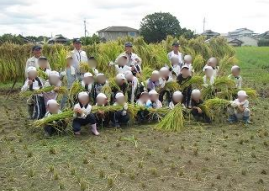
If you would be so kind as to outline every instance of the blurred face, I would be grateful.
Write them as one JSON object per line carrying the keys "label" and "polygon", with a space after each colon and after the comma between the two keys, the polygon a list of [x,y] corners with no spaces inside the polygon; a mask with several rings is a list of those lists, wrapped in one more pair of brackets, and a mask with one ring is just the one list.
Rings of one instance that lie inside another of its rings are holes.
{"label": "blurred face", "polygon": [[173,96],[173,101],[177,103],[181,102],[182,100],[182,96]]}
{"label": "blurred face", "polygon": [[39,62],[38,60],[38,64],[41,69],[43,69],[47,68],[48,64],[48,62],[44,60],[40,60]]}
{"label": "blurred face", "polygon": [[127,63],[127,58],[125,57],[121,57],[118,62],[119,65],[122,66],[126,65]]}
{"label": "blurred face", "polygon": [[99,97],[99,99],[98,97],[96,101],[98,105],[105,105],[107,101],[107,100],[108,99],[104,98]]}
{"label": "blurred face", "polygon": [[189,69],[187,68],[183,68],[181,71],[182,76],[184,77],[188,77],[190,74]]}
{"label": "blurred face", "polygon": [[238,96],[238,97],[239,102],[243,102],[248,99],[247,98],[246,96]]}
{"label": "blurred face", "polygon": [[118,85],[123,85],[125,81],[126,80],[119,79],[117,80],[116,81]]}
{"label": "blurred face", "polygon": [[126,74],[126,78],[128,81],[132,81],[133,77],[133,75],[132,74],[128,74],[127,76]]}
{"label": "blurred face", "polygon": [[125,52],[127,53],[131,53],[132,51],[132,47],[125,47]]}
{"label": "blurred face", "polygon": [[192,61],[190,60],[185,60],[185,64],[191,64]]}
{"label": "blurred face", "polygon": [[158,81],[159,79],[159,75],[157,74],[152,74],[151,76],[151,80],[154,82]]}
{"label": "blurred face", "polygon": [[82,105],[85,105],[89,103],[89,96],[84,96],[80,98],[79,101]]}
{"label": "blurred face", "polygon": [[116,102],[121,105],[122,104],[126,103],[125,102],[125,97],[119,97],[121,98],[117,98]]}
{"label": "blurred face", "polygon": [[32,72],[28,72],[28,78],[33,79],[35,79],[37,76],[37,72],[35,71],[30,71]]}
{"label": "blurred face", "polygon": [[82,46],[81,43],[75,42],[77,43],[73,43],[73,46],[76,48],[74,49],[80,50]]}
{"label": "blurred face", "polygon": [[173,46],[173,51],[175,52],[179,51],[179,46]]}
{"label": "blurred face", "polygon": [[149,95],[147,94],[143,94],[140,98],[141,101],[145,103],[149,100]]}
{"label": "blurred face", "polygon": [[89,66],[92,68],[96,68],[97,64],[97,61],[95,60],[89,60]]}
{"label": "blurred face", "polygon": [[103,84],[107,81],[106,80],[105,76],[101,75],[103,76],[99,76],[97,77],[97,81],[99,84]]}
{"label": "blurred face", "polygon": [[59,109],[59,105],[57,104],[49,104],[47,108],[49,112],[53,114],[57,114]]}
{"label": "blurred face", "polygon": [[160,74],[162,78],[167,78],[169,75],[169,70],[167,71],[161,71]]}
{"label": "blurred face", "polygon": [[213,75],[213,70],[207,70],[209,69],[205,70],[205,75],[208,77],[212,77]]}
{"label": "blurred face", "polygon": [[57,85],[58,84],[60,80],[59,77],[55,76],[50,76],[49,79],[50,84],[53,85]]}
{"label": "blurred face", "polygon": [[232,71],[232,75],[236,77],[240,75],[240,69],[235,69]]}
{"label": "blurred face", "polygon": [[42,53],[42,49],[38,50],[34,50],[33,52],[33,55],[37,58],[39,58],[40,57]]}
{"label": "blurred face", "polygon": [[73,58],[72,60],[72,58],[68,58],[66,61],[66,66],[69,67],[72,65]]}
{"label": "blurred face", "polygon": [[156,95],[151,95],[149,96],[151,101],[155,102],[156,101],[159,99],[159,95],[158,94]]}
{"label": "blurred face", "polygon": [[201,94],[192,94],[192,96],[191,96],[193,100],[198,101],[200,100],[201,96]]}
{"label": "blurred face", "polygon": [[177,57],[173,57],[171,60],[171,64],[174,65],[179,64],[179,59]]}
{"label": "blurred face", "polygon": [[89,84],[93,83],[94,79],[93,81],[93,77],[84,77],[83,80],[85,84]]}

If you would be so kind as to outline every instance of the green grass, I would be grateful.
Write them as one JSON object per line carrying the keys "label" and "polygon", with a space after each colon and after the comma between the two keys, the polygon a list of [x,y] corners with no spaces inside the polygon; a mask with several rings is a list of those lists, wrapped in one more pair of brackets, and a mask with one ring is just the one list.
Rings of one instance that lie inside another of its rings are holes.
{"label": "green grass", "polygon": [[[269,98],[260,98],[256,100],[251,100],[252,116],[253,124],[246,127],[240,124],[232,125],[216,123],[209,125],[186,121],[186,126],[182,132],[166,132],[153,130],[154,125],[134,126],[121,129],[100,129],[101,137],[96,137],[89,134],[88,129],[84,128],[82,137],[77,138],[72,136],[70,132],[62,136],[55,136],[49,139],[43,138],[43,130],[32,132],[27,117],[25,100],[21,100],[16,93],[12,94],[8,101],[0,90],[0,190],[46,190],[50,191],[59,190],[70,190],[74,191],[87,190],[111,190],[115,191],[126,190],[131,191],[148,190],[152,191],[161,190],[243,190],[255,191],[268,190],[269,186],[269,169],[268,165],[269,151],[269,130],[268,126],[269,104]],[[235,49],[243,71],[242,75],[246,83],[258,88],[266,87],[264,81],[269,71],[260,69],[254,65],[266,66],[267,55],[261,56],[269,49],[244,47]]]}

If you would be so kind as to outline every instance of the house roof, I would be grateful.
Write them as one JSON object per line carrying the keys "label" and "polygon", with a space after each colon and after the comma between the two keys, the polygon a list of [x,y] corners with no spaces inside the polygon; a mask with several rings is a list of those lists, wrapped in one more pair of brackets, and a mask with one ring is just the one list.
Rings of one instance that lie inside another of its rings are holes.
{"label": "house roof", "polygon": [[110,26],[108,27],[98,31],[99,32],[138,32],[138,30],[127,26]]}
{"label": "house roof", "polygon": [[241,28],[237,29],[233,31],[229,32],[229,34],[235,34],[239,33],[243,31],[250,31],[248,32],[253,33],[255,32],[251,30],[246,28]]}
{"label": "house roof", "polygon": [[47,41],[50,41],[48,42],[53,41],[68,41],[69,39],[60,34],[58,35],[56,35]]}
{"label": "house roof", "polygon": [[241,44],[244,42],[240,40],[235,38],[228,38],[227,41],[229,43],[241,43]]}
{"label": "house roof", "polygon": [[211,30],[207,30],[205,31],[200,35],[213,35],[217,36],[221,34],[216,32],[215,32]]}

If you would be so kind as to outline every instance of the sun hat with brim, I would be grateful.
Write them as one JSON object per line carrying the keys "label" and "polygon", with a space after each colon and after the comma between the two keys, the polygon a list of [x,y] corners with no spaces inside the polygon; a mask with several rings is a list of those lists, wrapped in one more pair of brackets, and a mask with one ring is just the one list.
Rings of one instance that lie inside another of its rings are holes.
{"label": "sun hat with brim", "polygon": [[238,96],[239,97],[248,97],[247,93],[245,92],[247,91],[241,90],[240,91],[239,90],[237,94]]}

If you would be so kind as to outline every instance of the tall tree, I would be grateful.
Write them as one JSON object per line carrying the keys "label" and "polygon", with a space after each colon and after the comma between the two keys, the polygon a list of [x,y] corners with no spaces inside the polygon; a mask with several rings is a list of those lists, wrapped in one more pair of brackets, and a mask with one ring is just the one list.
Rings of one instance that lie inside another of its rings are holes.
{"label": "tall tree", "polygon": [[145,41],[150,42],[158,42],[165,39],[167,35],[176,36],[184,35],[188,38],[192,38],[195,34],[190,30],[185,28],[181,29],[180,23],[176,17],[169,13],[165,13],[159,12],[160,13],[155,13],[148,15],[142,19],[141,23],[140,24],[140,34],[144,37]]}

